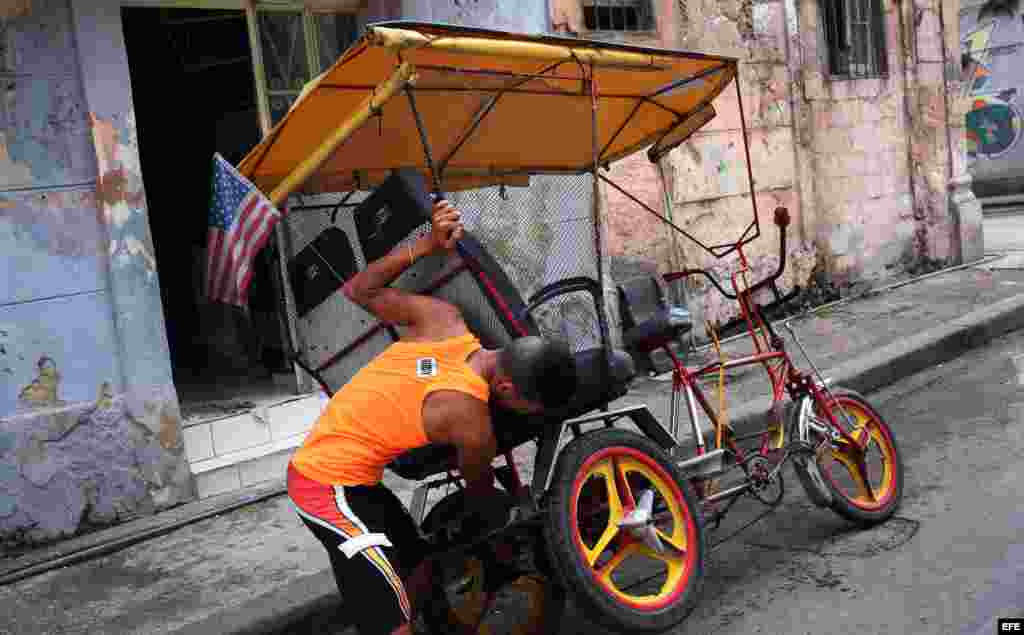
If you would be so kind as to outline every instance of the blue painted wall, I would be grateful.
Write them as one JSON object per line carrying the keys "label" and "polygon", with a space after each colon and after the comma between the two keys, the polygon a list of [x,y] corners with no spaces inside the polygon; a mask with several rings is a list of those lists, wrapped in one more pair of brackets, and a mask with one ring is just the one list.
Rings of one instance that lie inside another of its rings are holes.
{"label": "blue painted wall", "polygon": [[[18,396],[36,378],[39,359],[47,356],[61,375],[59,399],[67,401],[93,400],[103,381],[121,387],[110,304],[103,236],[95,193],[96,162],[71,25],[70,6],[57,0],[37,0],[29,15],[0,22],[0,77],[4,97],[0,104],[0,250],[4,264],[0,278],[0,395],[0,417],[19,409]],[[40,404],[31,400],[19,406],[28,409]]]}
{"label": "blue painted wall", "polygon": [[89,525],[118,522],[193,498],[194,492],[183,454],[177,401],[172,384],[159,293],[135,145],[130,90],[117,2],[35,0],[16,15],[0,8],[0,280],[0,546],[19,547],[73,535]]}

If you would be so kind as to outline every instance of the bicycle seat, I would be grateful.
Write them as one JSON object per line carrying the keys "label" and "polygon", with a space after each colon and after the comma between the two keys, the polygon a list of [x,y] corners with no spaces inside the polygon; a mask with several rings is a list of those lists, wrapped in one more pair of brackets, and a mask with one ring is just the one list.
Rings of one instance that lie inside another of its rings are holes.
{"label": "bicycle seat", "polygon": [[[636,368],[630,355],[626,351],[613,350],[607,375],[603,372],[606,359],[603,348],[594,348],[575,353],[578,379],[577,390],[568,404],[562,408],[539,415],[522,415],[491,405],[491,420],[498,447],[498,454],[503,454],[537,437],[545,425],[553,425],[574,417],[580,416],[600,407],[626,394],[633,379],[636,375]],[[388,465],[388,469],[404,479],[418,481],[457,467],[456,453],[452,446],[431,444],[410,450],[397,457]]]}
{"label": "bicycle seat", "polygon": [[655,276],[644,276],[629,280],[619,285],[619,294],[622,307],[623,329],[623,341],[628,350],[646,354],[663,347],[673,339],[691,330],[693,325],[689,311],[682,307],[669,306]]}

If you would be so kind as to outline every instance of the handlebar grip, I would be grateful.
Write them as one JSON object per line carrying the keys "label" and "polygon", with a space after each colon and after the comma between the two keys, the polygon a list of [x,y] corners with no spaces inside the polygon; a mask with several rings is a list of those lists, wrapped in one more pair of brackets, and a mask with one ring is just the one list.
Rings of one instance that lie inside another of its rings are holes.
{"label": "handlebar grip", "polygon": [[787,208],[779,206],[774,210],[774,223],[784,230],[787,228],[790,223],[790,216]]}

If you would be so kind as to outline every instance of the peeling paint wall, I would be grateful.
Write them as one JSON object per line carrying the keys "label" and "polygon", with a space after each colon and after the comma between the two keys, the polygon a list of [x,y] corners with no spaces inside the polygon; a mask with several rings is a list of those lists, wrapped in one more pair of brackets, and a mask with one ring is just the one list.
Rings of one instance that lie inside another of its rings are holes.
{"label": "peeling paint wall", "polygon": [[[789,288],[797,281],[803,284],[815,262],[815,248],[802,232],[801,201],[794,166],[793,131],[785,35],[785,9],[782,2],[749,3],[736,0],[655,1],[657,27],[654,33],[600,37],[741,58],[742,93],[763,236],[746,250],[756,278],[774,270],[778,262],[778,237],[771,220],[774,207],[787,206],[793,219],[790,235],[790,257],[782,287]],[[649,206],[710,246],[738,238],[753,218],[736,91],[731,87],[715,103],[718,114],[715,120],[661,162],[669,192],[664,191],[658,169],[642,153],[612,166],[609,176]],[[707,267],[728,279],[727,269],[734,261],[718,261],[612,188],[605,188],[609,229],[609,251],[616,280],[688,267]],[[734,315],[732,306],[697,280],[692,304],[698,318],[726,320]],[[552,3],[552,28],[588,37],[574,1]]]}
{"label": "peeling paint wall", "polygon": [[910,125],[905,105],[905,71],[907,67],[902,34],[902,18],[897,4],[884,4],[885,46],[889,76],[852,80],[833,79],[828,76],[827,51],[819,29],[811,28],[822,23],[817,3],[800,3],[797,19],[800,26],[798,42],[804,59],[800,69],[804,118],[801,124],[799,142],[812,182],[806,201],[815,208],[816,219],[813,237],[823,251],[825,268],[839,287],[862,281],[878,281],[913,264],[925,253],[936,254],[935,246],[928,242],[926,225],[915,210],[908,153]]}
{"label": "peeling paint wall", "polygon": [[[110,35],[92,27],[82,43],[82,23],[108,23],[120,14],[118,5],[74,7],[66,0],[31,0],[0,16],[0,264],[0,440],[0,539],[6,548],[69,536],[95,524],[111,523],[192,498],[192,486],[182,452],[177,402],[170,376],[159,298],[133,130],[127,68],[120,78],[107,49],[100,51],[89,40]],[[102,94],[102,107],[96,108],[96,94]]]}
{"label": "peeling paint wall", "polygon": [[[771,273],[778,263],[778,234],[771,217],[775,206],[788,207],[792,220],[783,290],[821,280],[842,287],[881,281],[896,274],[975,257],[981,252],[980,216],[959,188],[964,152],[955,142],[959,102],[949,97],[959,80],[954,65],[956,0],[883,1],[889,74],[882,78],[839,80],[828,77],[818,3],[792,0],[656,0],[657,32],[607,37],[739,58],[744,111],[762,237],[744,249],[757,280]],[[669,193],[664,192],[657,168],[641,155],[612,166],[611,176],[636,196],[709,246],[738,239],[753,217],[736,91],[731,87],[715,101],[718,117],[662,161]],[[726,281],[737,259],[718,260],[615,191],[607,191],[611,252],[618,278],[691,266],[710,268]],[[697,284],[695,307],[699,317],[723,321],[736,316],[736,306],[702,284]],[[552,0],[552,29],[588,38],[577,1]]]}

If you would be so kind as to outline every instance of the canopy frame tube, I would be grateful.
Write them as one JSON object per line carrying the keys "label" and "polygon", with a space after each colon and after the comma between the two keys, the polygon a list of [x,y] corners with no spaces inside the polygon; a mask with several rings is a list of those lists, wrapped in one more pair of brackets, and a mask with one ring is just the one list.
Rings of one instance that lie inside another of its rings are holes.
{"label": "canopy frame tube", "polygon": [[547,76],[550,71],[555,70],[565,62],[555,62],[542,69],[539,74],[519,74],[518,81],[500,89],[490,99],[487,104],[483,105],[475,114],[469,126],[463,133],[453,148],[441,161],[438,167],[439,173],[437,178],[442,178],[445,170],[456,154],[472,136],[483,122],[486,117],[493,109],[504,94],[533,79]]}
{"label": "canopy frame tube", "polygon": [[271,202],[277,207],[307,181],[330,157],[344,141],[351,137],[368,119],[376,113],[397,93],[415,82],[415,67],[408,63],[401,63],[389,78],[380,84],[355,110],[352,115],[343,121],[324,140],[317,149],[299,163],[278,185],[270,195]]}
{"label": "canopy frame tube", "polygon": [[512,41],[463,36],[439,36],[431,37],[412,30],[381,26],[371,26],[367,28],[367,40],[375,45],[397,52],[410,49],[427,48],[449,52],[523,59],[549,62],[578,60],[594,67],[615,68],[641,71],[645,70],[658,71],[665,70],[668,57],[662,58],[653,54],[619,50],[599,50],[587,47],[578,48],[538,42]]}
{"label": "canopy frame tube", "polygon": [[[593,64],[591,62],[588,83],[591,99],[592,147],[592,211],[594,234],[594,244],[597,275],[597,283],[601,298],[596,307],[601,342],[606,362],[601,365],[601,385],[608,385],[609,376],[611,372],[614,348],[611,338],[605,308],[607,297],[605,288],[601,224],[601,191],[599,177],[601,153],[598,110],[599,105]],[[601,409],[607,412],[609,405],[605,404]],[[582,66],[582,62],[578,59],[576,60]]]}

